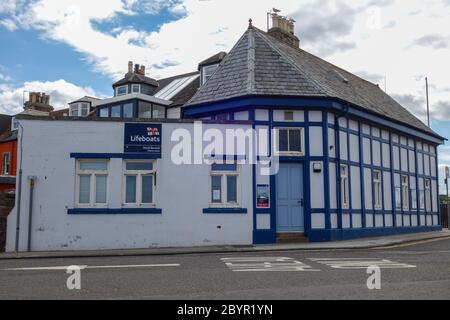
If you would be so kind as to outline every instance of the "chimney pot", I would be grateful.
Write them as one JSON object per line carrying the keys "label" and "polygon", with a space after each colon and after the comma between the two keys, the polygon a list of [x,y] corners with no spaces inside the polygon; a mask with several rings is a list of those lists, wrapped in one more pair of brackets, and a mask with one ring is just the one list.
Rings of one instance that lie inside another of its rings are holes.
{"label": "chimney pot", "polygon": [[139,73],[140,69],[140,65],[139,64],[135,64],[135,68],[134,71],[135,73]]}
{"label": "chimney pot", "polygon": [[146,74],[145,69],[146,69],[145,65],[141,65],[140,70],[140,74],[144,76],[145,76],[145,72]]}
{"label": "chimney pot", "polygon": [[132,73],[133,71],[133,63],[134,62],[130,61],[128,63],[128,73]]}
{"label": "chimney pot", "polygon": [[271,35],[277,39],[295,48],[299,48],[300,44],[299,38],[295,36],[295,27],[294,20],[284,17],[280,16],[276,14],[272,14],[272,28],[267,32]]}

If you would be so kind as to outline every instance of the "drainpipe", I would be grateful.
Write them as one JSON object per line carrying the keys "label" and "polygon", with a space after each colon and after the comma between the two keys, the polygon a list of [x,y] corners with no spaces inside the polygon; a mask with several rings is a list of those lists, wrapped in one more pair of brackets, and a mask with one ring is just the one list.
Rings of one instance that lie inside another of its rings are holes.
{"label": "drainpipe", "polygon": [[19,121],[18,124],[21,129],[20,140],[19,145],[20,143],[20,151],[19,172],[17,184],[17,202],[16,223],[16,229],[15,248],[15,252],[18,253],[19,251],[20,228],[20,224],[21,204],[22,182],[22,166],[23,150],[22,143],[23,145],[23,140],[24,130],[22,125],[21,125]]}
{"label": "drainpipe", "polygon": [[36,177],[32,176],[28,177],[29,181],[30,192],[29,199],[29,213],[28,232],[28,242],[27,251],[31,253],[31,246],[32,232],[32,228],[33,208],[33,200],[34,192]]}

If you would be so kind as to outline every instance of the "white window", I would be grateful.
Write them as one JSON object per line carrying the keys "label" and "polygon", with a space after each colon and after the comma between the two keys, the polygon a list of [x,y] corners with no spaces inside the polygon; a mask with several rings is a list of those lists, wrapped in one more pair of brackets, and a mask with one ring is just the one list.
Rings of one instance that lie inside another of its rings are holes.
{"label": "white window", "polygon": [[128,86],[126,85],[118,87],[116,89],[116,96],[120,96],[128,94]]}
{"label": "white window", "polygon": [[239,181],[239,174],[237,164],[213,164],[211,169],[210,178],[210,206],[217,207],[238,207],[240,198],[239,192],[240,188]]}
{"label": "white window", "polygon": [[90,110],[89,104],[87,103],[77,103],[70,106],[70,111],[69,113],[71,117],[84,117],[88,115]]}
{"label": "white window", "polygon": [[140,84],[132,84],[132,93],[140,93],[141,88]]}
{"label": "white window", "polygon": [[153,206],[155,202],[154,200],[154,196],[156,177],[155,163],[152,161],[143,161],[134,160],[130,161],[125,161],[124,166],[124,202],[125,206],[144,207]]}
{"label": "white window", "polygon": [[431,181],[428,179],[426,179],[425,182],[425,204],[426,210],[427,212],[431,212]]}
{"label": "white window", "polygon": [[341,200],[342,208],[344,209],[348,209],[349,207],[349,183],[348,166],[346,165],[341,165],[340,170],[340,177],[341,185],[340,183],[341,191]]}
{"label": "white window", "polygon": [[11,159],[9,151],[8,153],[3,153],[2,162],[2,175],[9,175],[10,173],[10,165]]}
{"label": "white window", "polygon": [[212,75],[216,70],[219,65],[220,64],[216,64],[212,65],[206,66],[202,68],[202,85],[205,84]]}
{"label": "white window", "polygon": [[304,152],[303,147],[304,143],[303,128],[277,128],[276,131],[276,153],[280,155],[293,155],[298,156],[303,155]]}
{"label": "white window", "polygon": [[107,206],[107,188],[108,166],[108,160],[77,160],[77,205],[81,207],[86,207]]}
{"label": "white window", "polygon": [[382,189],[381,176],[381,172],[379,171],[373,171],[373,178],[374,198],[374,204],[376,209],[381,209],[382,207]]}
{"label": "white window", "polygon": [[79,104],[75,104],[70,106],[70,116],[73,117],[78,117],[79,110],[78,105]]}
{"label": "white window", "polygon": [[410,190],[411,198],[412,209],[415,210],[417,209],[417,191],[415,188]]}
{"label": "white window", "polygon": [[408,176],[402,176],[401,180],[402,182],[402,201],[403,205],[402,208],[405,210],[409,210],[409,180]]}
{"label": "white window", "polygon": [[89,113],[89,104],[87,103],[82,103],[81,106],[81,112],[80,116],[83,117],[87,116]]}
{"label": "white window", "polygon": [[[423,210],[425,209],[425,191],[422,189],[419,189],[419,201],[420,209]],[[423,186],[421,187],[423,188]]]}
{"label": "white window", "polygon": [[395,207],[397,210],[401,210],[402,209],[401,194],[401,188],[399,187],[395,187]]}

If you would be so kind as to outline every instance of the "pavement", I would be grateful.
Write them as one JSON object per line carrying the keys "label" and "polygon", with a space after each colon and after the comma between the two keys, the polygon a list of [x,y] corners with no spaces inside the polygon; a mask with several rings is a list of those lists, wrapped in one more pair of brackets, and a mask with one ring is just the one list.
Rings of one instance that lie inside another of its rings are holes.
{"label": "pavement", "polygon": [[338,250],[367,249],[380,248],[406,244],[418,241],[450,238],[450,230],[445,229],[439,232],[419,233],[398,235],[373,238],[367,238],[354,240],[319,243],[306,243],[284,244],[234,246],[216,246],[194,247],[160,248],[134,249],[108,250],[72,251],[31,252],[11,253],[0,253],[0,260],[7,259],[28,259],[94,257],[115,257],[165,255],[199,254],[226,253],[277,252],[278,251],[304,251],[327,250]]}
{"label": "pavement", "polygon": [[[443,237],[392,245],[391,241],[378,244],[391,244],[387,247],[332,250],[301,250],[210,253],[132,256],[48,258],[36,259],[0,259],[0,299],[14,300],[19,299],[106,299],[113,300],[124,299],[183,300],[233,300],[220,304],[240,306],[235,300],[265,300],[264,304],[272,304],[266,300],[354,299],[361,300],[394,299],[426,300],[431,299],[450,300],[450,239]],[[184,306],[209,305],[208,302],[174,302],[174,308],[164,309],[164,314],[176,317],[178,304]],[[282,309],[274,305],[274,315],[281,314]],[[74,266],[78,266],[79,273],[74,272]],[[207,318],[200,314],[196,319]]]}

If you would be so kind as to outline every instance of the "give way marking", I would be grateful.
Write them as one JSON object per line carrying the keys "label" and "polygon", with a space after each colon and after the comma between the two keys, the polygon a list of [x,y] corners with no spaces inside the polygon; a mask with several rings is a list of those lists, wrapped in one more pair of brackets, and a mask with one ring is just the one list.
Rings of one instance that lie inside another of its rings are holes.
{"label": "give way marking", "polygon": [[[165,267],[179,267],[181,264],[149,264],[145,265],[121,265],[99,266],[94,266],[82,265],[78,266],[81,270],[88,269],[105,269],[134,268],[142,268]],[[39,267],[23,268],[19,268],[1,269],[0,271],[53,271],[66,270],[71,266],[56,266],[54,267]]]}
{"label": "give way marking", "polygon": [[221,259],[226,265],[229,269],[235,272],[290,272],[321,271],[317,269],[314,269],[310,266],[303,263],[295,260],[291,258],[283,257],[237,257],[235,258],[223,258]]}
{"label": "give way marking", "polygon": [[328,266],[335,269],[366,269],[372,266],[376,266],[382,269],[387,269],[410,268],[416,268],[416,266],[408,264],[397,262],[385,259],[361,258],[309,258],[308,260]]}

